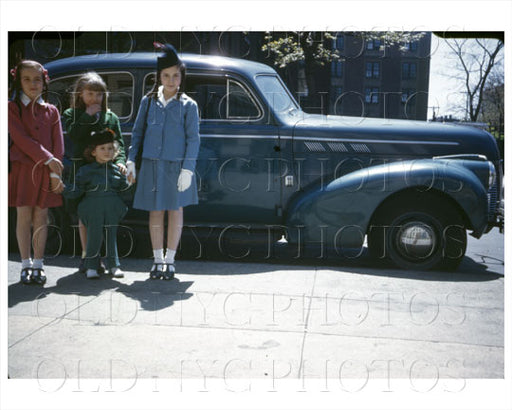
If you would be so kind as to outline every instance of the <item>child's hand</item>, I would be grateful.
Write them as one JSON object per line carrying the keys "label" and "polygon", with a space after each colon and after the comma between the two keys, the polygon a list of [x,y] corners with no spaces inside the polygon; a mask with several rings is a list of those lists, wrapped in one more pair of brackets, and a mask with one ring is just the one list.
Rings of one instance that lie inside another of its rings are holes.
{"label": "child's hand", "polygon": [[127,175],[127,168],[124,164],[120,163],[116,164],[120,171],[123,175]]}
{"label": "child's hand", "polygon": [[87,106],[86,111],[87,114],[91,116],[95,116],[99,111],[100,113],[102,108],[100,104],[93,104],[89,106]]}
{"label": "child's hand", "polygon": [[61,161],[58,159],[54,157],[47,165],[49,168],[50,172],[52,172],[59,175],[59,176],[62,175],[62,174],[64,167]]}
{"label": "child's hand", "polygon": [[130,184],[131,184],[135,183],[136,179],[136,175],[135,164],[133,161],[127,161],[126,165],[127,167],[127,179]]}
{"label": "child's hand", "polygon": [[58,194],[62,193],[65,187],[59,175],[52,173],[51,172],[50,179],[50,191],[54,193]]}
{"label": "child's hand", "polygon": [[182,169],[178,178],[177,184],[178,192],[182,192],[186,190],[191,186],[192,180],[193,172],[187,169]]}

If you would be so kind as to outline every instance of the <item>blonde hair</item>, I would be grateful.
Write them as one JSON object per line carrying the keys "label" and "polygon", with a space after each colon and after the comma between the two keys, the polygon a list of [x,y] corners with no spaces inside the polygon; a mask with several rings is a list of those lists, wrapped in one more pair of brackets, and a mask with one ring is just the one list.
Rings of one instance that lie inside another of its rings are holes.
{"label": "blonde hair", "polygon": [[107,102],[108,92],[106,84],[102,78],[98,74],[94,72],[88,72],[80,77],[75,84],[73,92],[71,98],[71,102],[70,106],[73,108],[79,108],[84,109],[86,108],[82,98],[81,97],[82,92],[86,89],[94,91],[102,92],[104,93],[104,97],[101,104],[102,108],[102,111],[107,111],[108,107]]}

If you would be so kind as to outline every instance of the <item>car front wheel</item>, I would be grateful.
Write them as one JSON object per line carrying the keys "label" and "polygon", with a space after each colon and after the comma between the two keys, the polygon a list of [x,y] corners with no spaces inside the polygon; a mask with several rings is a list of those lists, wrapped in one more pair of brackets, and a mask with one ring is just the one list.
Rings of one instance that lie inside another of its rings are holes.
{"label": "car front wheel", "polygon": [[447,204],[433,203],[431,205],[419,204],[415,206],[388,206],[380,212],[378,217],[372,225],[369,232],[368,242],[370,253],[374,258],[389,259],[398,266],[405,269],[422,270],[436,269],[447,270],[455,270],[464,256],[467,244],[466,232],[460,214]]}

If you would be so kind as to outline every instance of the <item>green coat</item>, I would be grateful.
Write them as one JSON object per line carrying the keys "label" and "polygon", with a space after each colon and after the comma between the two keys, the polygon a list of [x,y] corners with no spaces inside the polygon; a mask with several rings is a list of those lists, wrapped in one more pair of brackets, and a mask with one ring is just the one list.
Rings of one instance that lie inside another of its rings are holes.
{"label": "green coat", "polygon": [[76,169],[84,164],[83,157],[83,153],[88,144],[91,132],[98,131],[108,128],[112,129],[115,133],[115,140],[119,145],[119,153],[113,163],[120,164],[125,164],[126,160],[125,146],[121,131],[119,119],[116,114],[109,110],[105,112],[100,112],[99,119],[86,113],[85,110],[77,108],[68,108],[62,115],[63,128],[65,129],[73,144],[72,154],[73,159],[76,163]]}
{"label": "green coat", "polygon": [[105,164],[94,162],[81,167],[76,174],[75,182],[67,185],[63,194],[67,199],[81,199],[78,208],[78,215],[87,229],[87,243],[85,267],[89,269],[97,269],[103,238],[104,228],[107,232],[106,243],[106,264],[109,269],[120,265],[117,250],[117,226],[126,213],[128,208],[121,198],[122,194],[128,189],[129,185],[126,178],[112,162]]}

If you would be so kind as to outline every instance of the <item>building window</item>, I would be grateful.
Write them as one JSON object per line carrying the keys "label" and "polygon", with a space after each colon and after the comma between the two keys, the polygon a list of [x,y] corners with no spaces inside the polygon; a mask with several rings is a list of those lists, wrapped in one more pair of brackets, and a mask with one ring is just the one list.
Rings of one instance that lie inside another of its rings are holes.
{"label": "building window", "polygon": [[366,72],[365,77],[368,78],[379,78],[380,76],[380,63],[378,62],[367,62],[366,65]]}
{"label": "building window", "polygon": [[416,63],[403,63],[402,66],[402,78],[403,80],[412,79],[416,79],[417,67]]}
{"label": "building window", "polygon": [[402,89],[401,100],[401,101],[404,105],[405,103],[410,104],[414,104],[415,102],[415,98],[412,97],[416,94],[416,90],[411,88],[404,88],[406,89]]}
{"label": "building window", "polygon": [[409,42],[405,44],[405,51],[408,51],[413,52],[417,51],[418,47],[418,42],[416,41],[412,41],[414,42]]}
{"label": "building window", "polygon": [[369,87],[365,88],[365,102],[369,104],[378,104],[379,102],[379,88],[373,87]]}
{"label": "building window", "polygon": [[334,43],[333,45],[336,50],[343,50],[344,48],[344,36],[342,33],[341,35],[337,35],[334,41]]}
{"label": "building window", "polygon": [[337,77],[342,77],[343,73],[343,63],[340,61],[333,61],[331,64],[331,72],[332,76]]}
{"label": "building window", "polygon": [[379,39],[374,39],[372,40],[367,40],[366,43],[366,49],[369,50],[380,50],[381,42],[381,40]]}

